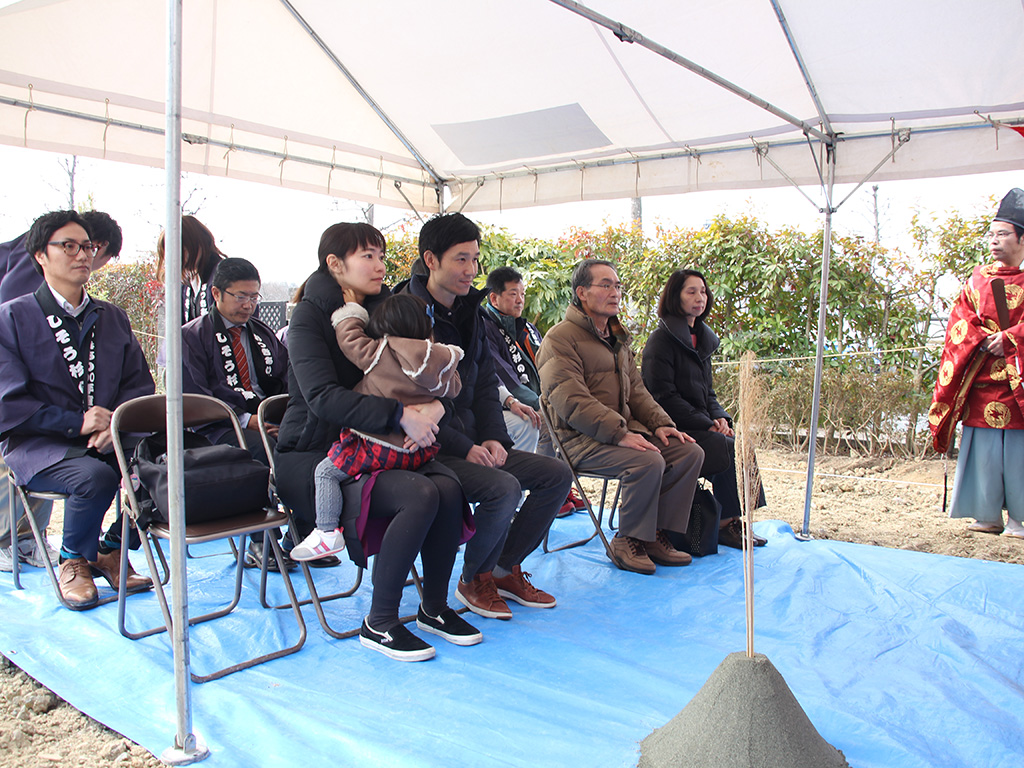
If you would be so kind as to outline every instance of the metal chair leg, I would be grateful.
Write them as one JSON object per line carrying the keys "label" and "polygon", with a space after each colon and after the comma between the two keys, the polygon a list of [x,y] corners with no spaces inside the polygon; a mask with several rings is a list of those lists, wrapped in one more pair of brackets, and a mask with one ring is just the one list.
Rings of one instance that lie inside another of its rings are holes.
{"label": "metal chair leg", "polygon": [[[12,475],[8,474],[7,478],[8,486],[8,498],[9,532],[12,550],[12,575],[15,588],[19,590],[23,588],[20,582],[20,560],[18,552],[17,535],[17,517],[15,513],[15,499],[17,492]],[[29,514],[28,509],[25,514]]]}
{"label": "metal chair leg", "polygon": [[[610,554],[610,546],[602,528],[604,510],[609,480],[604,478],[603,482],[599,512],[595,514],[590,501],[574,471],[573,478],[575,486],[584,503],[594,525],[594,532],[585,538],[552,548],[548,544],[550,529],[545,535],[542,545],[542,552],[549,553],[561,551],[582,546],[591,541],[599,535],[606,549]],[[617,487],[611,513],[613,515],[618,502],[619,491]]]}
{"label": "metal chair leg", "polygon": [[[26,517],[29,521],[38,550],[43,554],[42,559],[50,579],[55,595],[60,603],[69,610],[81,610],[71,606],[64,598],[61,592],[56,570],[46,554],[45,540],[35,518],[31,513],[29,499],[30,495],[37,498],[55,501],[64,501],[67,497],[63,494],[44,492],[37,492],[29,491],[22,486],[17,486],[18,493],[26,513]],[[95,605],[89,608],[110,603],[119,599],[117,593],[99,599]]]}

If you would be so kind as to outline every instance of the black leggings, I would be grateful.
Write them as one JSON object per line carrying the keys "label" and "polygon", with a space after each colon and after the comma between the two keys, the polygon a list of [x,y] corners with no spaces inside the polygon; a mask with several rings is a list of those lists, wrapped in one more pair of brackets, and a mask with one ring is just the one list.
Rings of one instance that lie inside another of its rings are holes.
{"label": "black leggings", "polygon": [[447,607],[447,593],[462,527],[463,493],[457,480],[442,474],[424,474],[399,470],[391,470],[378,476],[371,493],[368,513],[371,518],[392,518],[372,566],[373,596],[367,621],[376,631],[387,631],[398,624],[399,608],[405,582],[418,553],[422,554],[423,609],[431,615],[437,615]]}

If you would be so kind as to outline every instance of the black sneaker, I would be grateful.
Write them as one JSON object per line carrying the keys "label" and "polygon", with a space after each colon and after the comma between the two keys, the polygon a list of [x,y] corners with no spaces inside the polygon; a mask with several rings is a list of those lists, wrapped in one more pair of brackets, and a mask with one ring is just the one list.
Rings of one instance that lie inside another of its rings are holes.
{"label": "black sneaker", "polygon": [[317,569],[336,567],[341,564],[341,560],[334,554],[311,561],[307,561],[307,565],[312,568],[319,568]]}
{"label": "black sneaker", "polygon": [[[244,558],[243,567],[248,568],[260,568],[262,563],[263,555],[263,541],[258,542],[250,540]],[[267,569],[270,572],[279,572],[277,560],[271,548],[268,552]],[[292,571],[297,567],[297,563],[291,559],[287,552],[282,551],[282,559],[287,570]]]}
{"label": "black sneaker", "polygon": [[434,657],[436,649],[415,635],[404,625],[400,623],[390,630],[382,633],[372,629],[364,619],[360,632],[360,643],[365,647],[376,650],[394,660],[409,662],[423,661]]}
{"label": "black sneaker", "polygon": [[416,622],[418,628],[424,631],[438,636],[454,644],[461,646],[468,646],[480,643],[483,639],[482,633],[466,621],[454,609],[446,608],[436,617],[429,616],[421,606],[418,610]]}

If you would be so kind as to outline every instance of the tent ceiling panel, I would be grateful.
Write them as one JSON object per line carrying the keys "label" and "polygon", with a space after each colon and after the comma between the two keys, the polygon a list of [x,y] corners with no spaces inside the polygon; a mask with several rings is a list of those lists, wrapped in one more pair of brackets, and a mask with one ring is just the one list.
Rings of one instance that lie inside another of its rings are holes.
{"label": "tent ceiling panel", "polygon": [[[814,155],[801,128],[637,43],[621,42],[609,29],[549,0],[505,2],[390,0],[374,3],[337,0],[184,0],[184,168],[403,207],[407,200],[422,213],[438,209],[437,182],[448,186],[447,205],[473,210],[712,189],[745,188],[820,181]],[[884,163],[877,178],[906,178],[1024,167],[1024,138],[986,123],[979,115],[1018,125],[1024,118],[1024,56],[1024,8],[1019,0],[980,0],[967,6],[957,0],[864,0],[858,3],[776,0],[837,138],[837,182],[860,181],[910,132],[893,162]],[[163,161],[164,5],[126,0],[24,0],[0,10],[0,142],[160,166]],[[819,112],[771,1],[591,0],[590,7],[818,129]],[[74,39],[102,40],[129,24],[114,48],[100,55],[82,46],[54,45],[53,30],[74,30]]]}

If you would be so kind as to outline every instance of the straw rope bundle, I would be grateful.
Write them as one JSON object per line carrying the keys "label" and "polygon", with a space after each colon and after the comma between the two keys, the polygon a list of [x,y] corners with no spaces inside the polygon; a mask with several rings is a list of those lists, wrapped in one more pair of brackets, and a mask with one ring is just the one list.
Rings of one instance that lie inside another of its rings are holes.
{"label": "straw rope bundle", "polygon": [[741,502],[743,531],[743,569],[746,610],[746,621],[747,635],[746,652],[748,657],[753,658],[754,654],[753,638],[754,634],[753,552],[752,528],[754,508],[760,492],[761,480],[755,457],[755,447],[758,441],[760,424],[764,421],[758,415],[766,400],[763,388],[754,373],[756,356],[749,350],[743,356],[740,363],[738,417],[735,421],[735,451],[738,489]]}

